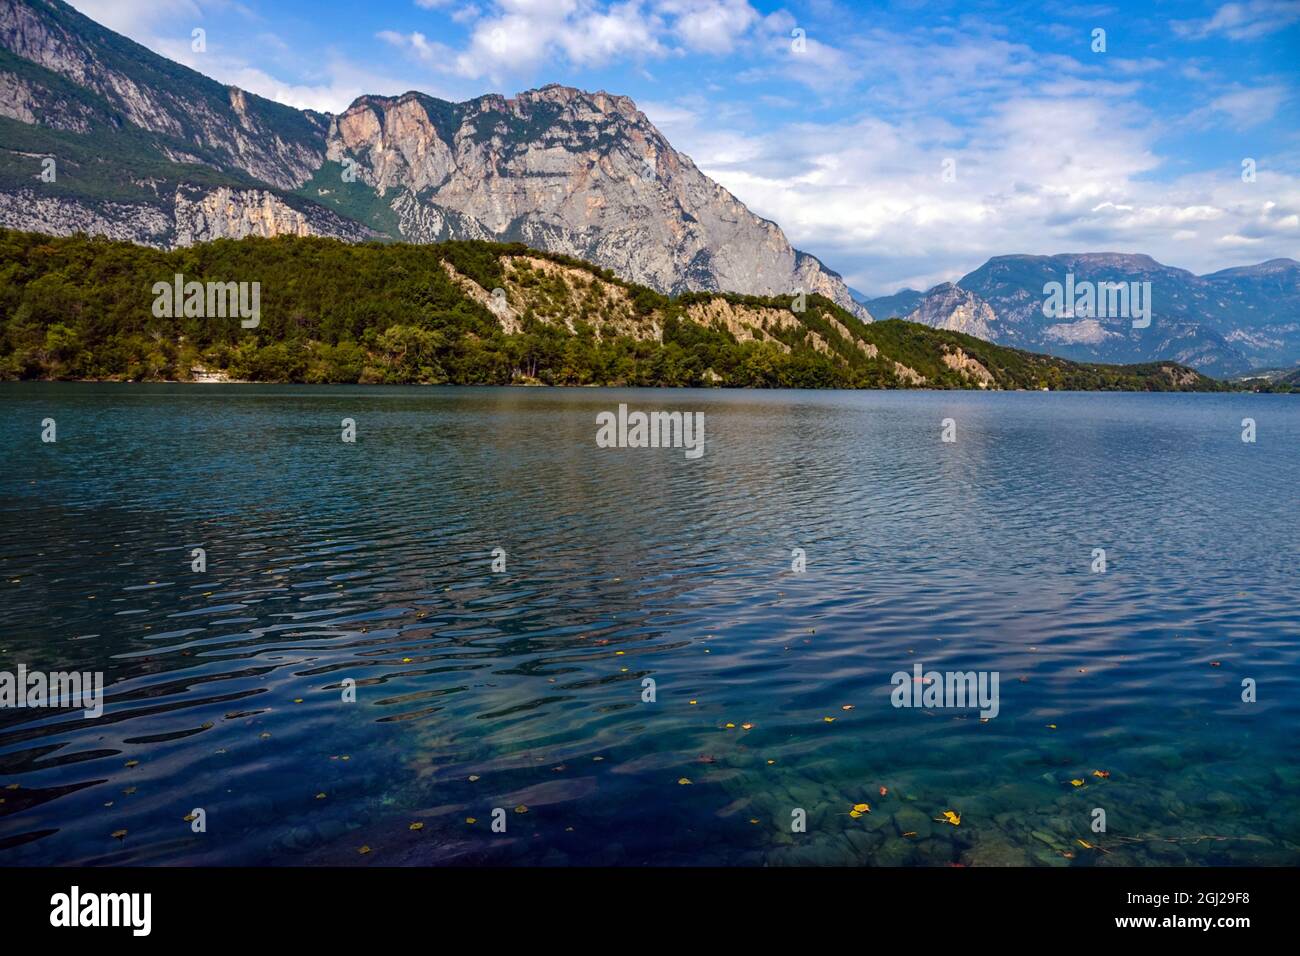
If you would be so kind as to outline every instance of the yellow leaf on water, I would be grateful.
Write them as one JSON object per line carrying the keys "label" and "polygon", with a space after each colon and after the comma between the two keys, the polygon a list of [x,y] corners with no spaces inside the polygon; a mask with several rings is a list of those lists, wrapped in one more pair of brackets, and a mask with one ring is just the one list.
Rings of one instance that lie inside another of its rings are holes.
{"label": "yellow leaf on water", "polygon": [[687,702],[691,705],[695,705],[697,704],[697,700],[696,699],[692,699]]}
{"label": "yellow leaf on water", "polygon": [[826,716],[822,719],[827,723],[832,723],[837,719],[832,716]]}
{"label": "yellow leaf on water", "polygon": [[358,853],[364,855],[372,852],[370,847],[368,845],[364,845],[358,849]]}
{"label": "yellow leaf on water", "polygon": [[475,817],[467,817],[465,822],[470,825],[476,824],[477,820]]}
{"label": "yellow leaf on water", "polygon": [[754,728],[754,724],[750,723],[742,723],[741,728],[745,730],[750,730]]}
{"label": "yellow leaf on water", "polygon": [[523,814],[528,812],[528,808],[524,805],[520,804],[514,808],[514,812],[518,814]]}
{"label": "yellow leaf on water", "polygon": [[768,759],[767,762],[768,765],[773,765],[777,762],[776,761],[775,759]]}
{"label": "yellow leaf on water", "polygon": [[1080,787],[1084,785],[1085,781],[1076,777],[1069,782],[1075,787]]}
{"label": "yellow leaf on water", "polygon": [[726,729],[734,729],[736,725],[733,723],[728,722],[724,725]]}
{"label": "yellow leaf on water", "polygon": [[1093,845],[1082,839],[1077,839],[1077,843],[1083,847],[1089,849],[1094,848]]}
{"label": "yellow leaf on water", "polygon": [[326,799],[326,795],[323,791],[315,795],[315,799],[320,800]]}
{"label": "yellow leaf on water", "polygon": [[1047,728],[1052,729],[1057,729],[1057,725],[1055,724],[1049,724],[1048,723]]}
{"label": "yellow leaf on water", "polygon": [[856,810],[852,810],[849,812],[849,816],[856,819],[862,816],[862,812]]}
{"label": "yellow leaf on water", "polygon": [[1092,772],[1092,776],[1103,779],[1110,777],[1110,771],[1095,770]]}
{"label": "yellow leaf on water", "polygon": [[424,827],[424,822],[414,822],[409,825],[409,830],[414,831],[421,831]]}
{"label": "yellow leaf on water", "polygon": [[139,764],[139,760],[128,760],[125,765],[128,768],[134,767]]}
{"label": "yellow leaf on water", "polygon": [[866,813],[870,812],[870,808],[868,804],[864,803],[859,803],[854,805],[852,809],[860,813]]}
{"label": "yellow leaf on water", "polygon": [[961,816],[960,814],[950,810],[945,810],[942,815],[941,822],[946,822],[954,826],[959,826],[961,821]]}
{"label": "yellow leaf on water", "polygon": [[115,831],[111,835],[112,837],[120,840],[124,838],[129,832],[125,829],[120,829]]}
{"label": "yellow leaf on water", "polygon": [[692,781],[686,777],[682,777],[677,781],[679,785],[691,785]]}
{"label": "yellow leaf on water", "polygon": [[403,657],[405,658],[402,658],[402,663],[410,663],[412,662],[412,658],[407,657]]}

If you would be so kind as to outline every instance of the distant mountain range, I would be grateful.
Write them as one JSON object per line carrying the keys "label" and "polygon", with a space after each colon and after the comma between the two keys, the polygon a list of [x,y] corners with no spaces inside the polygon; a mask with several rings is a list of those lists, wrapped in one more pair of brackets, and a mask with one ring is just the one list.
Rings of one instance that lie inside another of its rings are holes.
{"label": "distant mountain range", "polygon": [[[998,256],[954,284],[859,302],[838,274],[791,245],[778,225],[758,216],[678,153],[627,97],[552,85],[508,98],[495,94],[456,104],[413,92],[396,97],[362,96],[340,115],[297,110],[210,79],[106,29],[59,0],[0,0],[0,226],[57,235],[85,232],[168,250],[220,238],[307,236],[422,243],[463,239],[523,242],[538,250],[580,258],[663,294],[720,291],[768,297],[818,293],[862,321],[895,316],[1007,345],[1090,361],[1129,363],[1172,360],[1218,376],[1300,363],[1300,266],[1288,258],[1199,277],[1139,255]],[[1081,281],[1150,281],[1154,308],[1150,326],[1136,329],[1126,317],[1043,316],[1044,283],[1064,281],[1068,272]]]}
{"label": "distant mountain range", "polygon": [[[1229,269],[1202,276],[1161,264],[1146,255],[1100,254],[1024,255],[997,256],[953,283],[944,283],[925,292],[910,289],[864,302],[875,317],[901,317],[937,328],[961,331],[1002,344],[1091,361],[1140,362],[1158,358],[1180,362],[1221,377],[1270,366],[1292,367],[1300,364],[1300,262],[1279,258],[1256,265]],[[1044,315],[1045,285],[1066,282],[1069,275],[1075,284],[1113,282],[1150,282],[1151,313],[1149,326],[1135,329],[1132,316],[1092,314]]]}

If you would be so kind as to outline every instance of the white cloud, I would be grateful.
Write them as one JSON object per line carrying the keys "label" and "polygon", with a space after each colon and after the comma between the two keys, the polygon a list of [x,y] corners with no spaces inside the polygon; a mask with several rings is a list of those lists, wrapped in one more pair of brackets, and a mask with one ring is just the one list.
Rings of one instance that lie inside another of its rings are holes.
{"label": "white cloud", "polygon": [[201,23],[204,14],[195,0],[70,0],[72,6],[80,12],[110,29],[143,43],[153,30],[161,24],[172,24],[178,34],[188,36],[191,28]]}
{"label": "white cloud", "polygon": [[1300,20],[1300,0],[1247,0],[1247,2],[1231,2],[1223,5],[1208,19],[1173,22],[1173,28],[1179,35],[1193,39],[1203,39],[1220,33],[1235,41],[1255,39],[1284,28]]}

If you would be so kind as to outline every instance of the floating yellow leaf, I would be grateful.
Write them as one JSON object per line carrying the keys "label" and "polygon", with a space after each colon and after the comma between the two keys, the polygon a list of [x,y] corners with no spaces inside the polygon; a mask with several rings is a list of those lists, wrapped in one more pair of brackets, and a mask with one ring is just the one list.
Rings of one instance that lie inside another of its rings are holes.
{"label": "floating yellow leaf", "polygon": [[691,705],[695,705],[697,704],[697,700],[695,699],[691,699],[688,703]]}
{"label": "floating yellow leaf", "polygon": [[832,723],[837,719],[832,716],[826,716],[822,719],[827,723]]}
{"label": "floating yellow leaf", "polygon": [[852,809],[860,813],[866,813],[870,812],[870,808],[868,804],[864,803],[859,803],[854,805]]}
{"label": "floating yellow leaf", "polygon": [[470,825],[476,824],[477,820],[475,817],[467,817],[465,822]]}
{"label": "floating yellow leaf", "polygon": [[412,831],[421,831],[424,827],[424,823],[416,821],[410,824],[408,829]]}
{"label": "floating yellow leaf", "polygon": [[404,663],[410,663],[412,662],[412,658],[407,657],[403,657],[401,662]]}
{"label": "floating yellow leaf", "polygon": [[321,792],[315,795],[315,799],[319,800],[326,799],[326,793]]}
{"label": "floating yellow leaf", "polygon": [[124,838],[129,832],[125,829],[120,829],[115,831],[111,835],[112,837],[120,840]]}
{"label": "floating yellow leaf", "polygon": [[939,822],[946,822],[954,826],[959,826],[961,821],[961,816],[960,814],[950,810],[945,810]]}
{"label": "floating yellow leaf", "polygon": [[686,777],[682,777],[677,781],[679,785],[691,785],[692,781]]}
{"label": "floating yellow leaf", "polygon": [[1095,770],[1091,773],[1094,777],[1104,779],[1110,776],[1110,771]]}
{"label": "floating yellow leaf", "polygon": [[297,698],[292,701],[296,704],[300,704],[303,703],[303,699],[301,698]]}
{"label": "floating yellow leaf", "polygon": [[767,762],[768,765],[773,765],[777,762],[776,761],[775,759],[768,759]]}
{"label": "floating yellow leaf", "polygon": [[125,765],[128,768],[134,767],[139,764],[139,760],[128,760]]}
{"label": "floating yellow leaf", "polygon": [[358,849],[358,854],[364,855],[372,852],[370,847],[368,845],[364,845]]}
{"label": "floating yellow leaf", "polygon": [[1057,729],[1057,725],[1055,724],[1049,724],[1048,723],[1047,728],[1052,729]]}
{"label": "floating yellow leaf", "polygon": [[728,722],[724,725],[726,730],[727,729],[734,729],[736,725],[733,723]]}
{"label": "floating yellow leaf", "polygon": [[523,814],[528,812],[528,808],[524,805],[520,804],[514,808],[514,812],[518,814]]}
{"label": "floating yellow leaf", "polygon": [[855,819],[860,817],[864,814],[861,812],[856,810],[852,810],[848,813],[850,817]]}
{"label": "floating yellow leaf", "polygon": [[741,728],[745,730],[750,730],[754,728],[754,724],[750,723],[742,723]]}
{"label": "floating yellow leaf", "polygon": [[1088,849],[1092,849],[1095,847],[1093,845],[1082,839],[1077,839],[1077,843],[1083,847]]}
{"label": "floating yellow leaf", "polygon": [[1076,777],[1069,782],[1075,787],[1080,787],[1084,785],[1085,781]]}

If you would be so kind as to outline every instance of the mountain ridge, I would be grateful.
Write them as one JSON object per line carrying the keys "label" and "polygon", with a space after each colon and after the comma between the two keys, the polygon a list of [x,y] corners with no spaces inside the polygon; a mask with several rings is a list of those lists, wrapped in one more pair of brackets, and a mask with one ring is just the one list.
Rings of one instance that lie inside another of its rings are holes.
{"label": "mountain ridge", "polygon": [[[1200,275],[1159,262],[1147,254],[1105,253],[1011,254],[995,256],[954,282],[923,291],[905,289],[888,296],[867,300],[868,309],[878,316],[897,315],[934,326],[971,330],[970,320],[958,311],[945,286],[955,286],[975,297],[962,306],[983,316],[983,330],[999,343],[1044,350],[1083,361],[1143,361],[1166,357],[1220,376],[1235,375],[1253,368],[1300,365],[1300,263],[1285,257]],[[1050,282],[1064,283],[1069,273],[1082,282],[1151,282],[1152,313],[1148,327],[1135,326],[1131,316],[1079,316],[1070,321],[1043,316],[1044,288]],[[996,320],[989,323],[985,306]]]}
{"label": "mountain ridge", "polygon": [[[550,84],[509,97],[493,92],[456,104],[413,90],[396,97],[364,93],[339,115],[297,110],[223,83],[167,59],[95,23],[60,0],[0,0],[0,92],[0,134],[18,147],[0,151],[0,225],[62,234],[82,230],[164,248],[217,238],[289,233],[426,242],[447,239],[522,240],[549,251],[590,259],[666,293],[721,290],[750,294],[822,293],[865,321],[871,318],[835,273],[810,254],[794,249],[777,224],[757,216],[672,146],[627,96]],[[65,188],[46,189],[33,155],[56,159]],[[106,157],[79,147],[69,139],[92,133],[108,147]]]}

